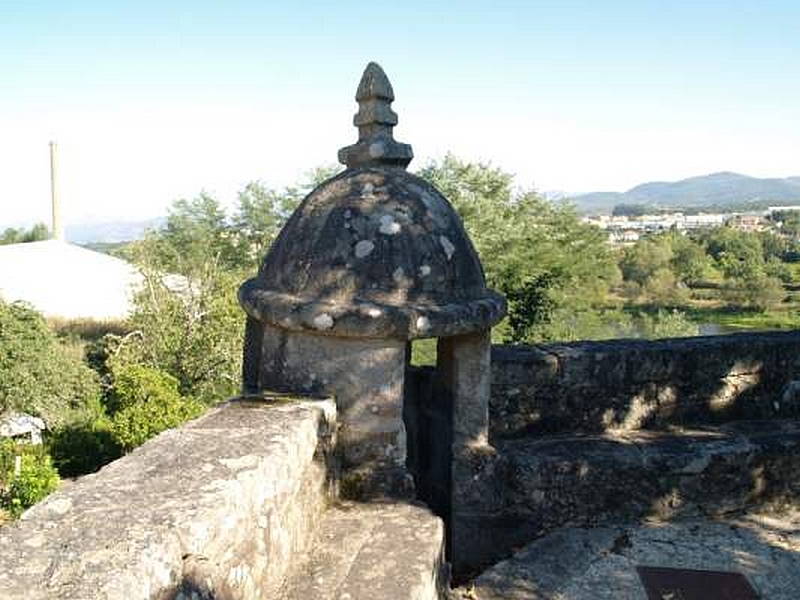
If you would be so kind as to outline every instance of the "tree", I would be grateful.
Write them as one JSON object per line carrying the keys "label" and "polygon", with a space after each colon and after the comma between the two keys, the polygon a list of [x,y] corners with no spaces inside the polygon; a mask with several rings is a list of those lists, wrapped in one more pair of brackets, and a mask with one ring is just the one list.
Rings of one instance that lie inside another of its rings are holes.
{"label": "tree", "polygon": [[514,341],[549,339],[556,335],[553,322],[556,309],[560,308],[563,319],[565,309],[574,314],[593,310],[603,303],[609,286],[620,277],[602,231],[580,221],[572,206],[549,202],[532,191],[514,191],[512,175],[490,165],[464,162],[449,153],[442,161],[428,163],[418,174],[439,189],[463,219],[465,227],[481,257],[486,273],[487,283],[505,294],[509,301],[508,338]]}
{"label": "tree", "polygon": [[632,281],[644,287],[650,278],[658,272],[670,269],[670,264],[674,257],[672,249],[668,240],[662,236],[640,239],[632,246],[625,249],[620,262],[620,267],[623,278],[627,281]]}
{"label": "tree", "polygon": [[43,317],[31,308],[21,303],[8,304],[0,300],[0,413],[20,411],[41,417],[50,429],[57,428],[83,413],[95,411],[99,405],[100,387],[95,373],[65,349],[48,327]]}
{"label": "tree", "polygon": [[[204,192],[192,200],[181,199],[174,203],[164,227],[149,234],[132,248],[130,255],[144,275],[144,286],[135,296],[133,313],[130,322],[137,334],[128,339],[121,351],[126,361],[160,370],[176,378],[181,394],[212,403],[238,392],[241,374],[241,337],[244,326],[244,314],[238,304],[236,292],[243,280],[254,273],[261,258],[310,183],[278,192],[253,181],[240,192],[236,209],[229,215],[215,198]],[[325,175],[325,169],[310,174],[311,179]]]}
{"label": "tree", "polygon": [[728,227],[718,227],[707,233],[702,239],[708,254],[713,258],[717,267],[726,278],[744,280],[752,278],[762,273],[764,264],[764,254],[762,245],[758,236]]}
{"label": "tree", "polygon": [[675,233],[668,233],[672,251],[671,267],[677,279],[688,286],[702,281],[711,274],[713,267],[709,257],[705,252],[703,247],[691,237]]}

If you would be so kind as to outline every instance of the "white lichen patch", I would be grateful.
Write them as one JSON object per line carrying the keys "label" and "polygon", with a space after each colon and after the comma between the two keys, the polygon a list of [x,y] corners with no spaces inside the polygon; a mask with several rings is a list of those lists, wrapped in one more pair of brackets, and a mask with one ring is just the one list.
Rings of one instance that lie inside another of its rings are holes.
{"label": "white lichen patch", "polygon": [[421,277],[425,277],[429,275],[431,272],[431,268],[428,264],[424,264],[419,267],[419,273]]}
{"label": "white lichen patch", "polygon": [[400,232],[402,226],[390,215],[383,215],[380,219],[379,233],[386,235],[394,235]]}
{"label": "white lichen patch", "polygon": [[439,241],[445,253],[448,260],[450,260],[452,256],[455,251],[455,247],[448,237],[440,234]]}
{"label": "white lichen patch", "polygon": [[393,277],[394,281],[399,283],[404,279],[405,275],[404,269],[401,267],[397,267],[393,273]]}
{"label": "white lichen patch", "polygon": [[373,251],[375,246],[373,242],[369,240],[361,240],[356,243],[354,248],[355,256],[360,259],[366,257]]}
{"label": "white lichen patch", "polygon": [[420,332],[427,332],[431,326],[428,317],[424,316],[419,316],[416,320],[416,329]]}
{"label": "white lichen patch", "polygon": [[327,313],[321,313],[313,318],[312,322],[315,329],[320,330],[327,330],[331,328],[334,323],[334,319]]}
{"label": "white lichen patch", "polygon": [[385,145],[381,142],[373,142],[369,147],[369,153],[372,158],[377,158],[382,157],[385,153]]}
{"label": "white lichen patch", "polygon": [[48,511],[58,514],[65,514],[71,510],[72,506],[72,500],[69,498],[60,498],[53,500],[47,504]]}

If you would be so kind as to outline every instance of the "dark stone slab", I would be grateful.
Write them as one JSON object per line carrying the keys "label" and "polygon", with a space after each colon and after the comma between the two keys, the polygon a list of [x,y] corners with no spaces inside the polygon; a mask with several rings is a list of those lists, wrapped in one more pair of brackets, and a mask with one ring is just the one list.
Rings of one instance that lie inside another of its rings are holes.
{"label": "dark stone slab", "polygon": [[648,595],[648,600],[707,600],[711,598],[723,598],[727,600],[760,600],[747,580],[741,573],[716,571],[640,566],[636,569]]}

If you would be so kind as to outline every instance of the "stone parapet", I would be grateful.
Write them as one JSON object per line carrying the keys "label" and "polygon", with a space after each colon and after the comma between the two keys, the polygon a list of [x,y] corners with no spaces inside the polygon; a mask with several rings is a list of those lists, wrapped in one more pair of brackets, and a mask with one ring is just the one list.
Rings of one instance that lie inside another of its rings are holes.
{"label": "stone parapet", "polygon": [[332,491],[328,460],[334,444],[335,408],[332,400],[231,401],[181,428],[165,432],[123,458],[57,492],[25,513],[19,522],[0,530],[0,597],[6,600],[55,598],[88,600],[99,599],[221,598],[248,599],[276,597],[293,560],[308,549]]}
{"label": "stone parapet", "polygon": [[490,439],[559,433],[595,433],[724,422],[734,419],[757,419],[795,417],[800,415],[800,332],[791,331],[672,339],[655,341],[620,340],[524,346],[494,346],[492,357],[492,394],[490,404]]}

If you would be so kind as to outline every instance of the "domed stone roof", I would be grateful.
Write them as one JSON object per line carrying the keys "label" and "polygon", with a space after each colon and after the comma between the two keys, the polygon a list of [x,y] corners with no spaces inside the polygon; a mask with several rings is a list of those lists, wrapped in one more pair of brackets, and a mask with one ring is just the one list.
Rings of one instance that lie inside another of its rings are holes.
{"label": "domed stone roof", "polygon": [[393,140],[390,129],[398,119],[388,106],[393,97],[388,80],[378,65],[369,63],[356,96],[361,108],[355,119],[360,131],[359,143],[340,150],[340,159],[350,168],[314,189],[295,211],[268,252],[256,277],[242,284],[239,295],[242,306],[251,317],[282,328],[342,336],[406,339],[455,335],[488,328],[505,316],[505,302],[501,295],[487,289],[480,261],[453,207],[433,186],[404,170],[411,158],[411,147]]}

